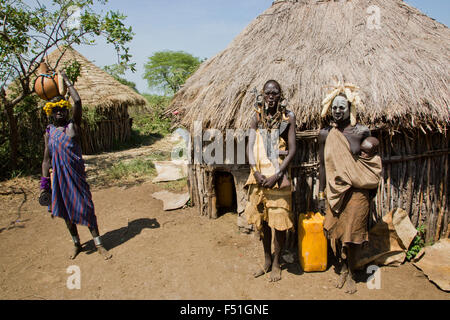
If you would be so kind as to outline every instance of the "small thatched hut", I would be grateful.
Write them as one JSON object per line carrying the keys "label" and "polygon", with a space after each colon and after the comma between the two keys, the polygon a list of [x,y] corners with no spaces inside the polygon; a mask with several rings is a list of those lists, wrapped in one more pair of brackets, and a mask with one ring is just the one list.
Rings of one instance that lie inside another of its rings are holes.
{"label": "small thatched hut", "polygon": [[[82,148],[84,154],[91,154],[109,150],[113,147],[114,144],[126,141],[131,136],[131,120],[128,113],[128,108],[142,106],[146,105],[146,100],[140,95],[127,86],[120,83],[105,71],[96,66],[75,50],[71,48],[67,49],[59,61],[63,48],[58,48],[47,57],[48,64],[52,69],[58,62],[58,68],[62,68],[66,62],[73,61],[77,61],[81,66],[81,73],[77,81],[74,86],[77,90],[82,100],[83,106],[88,108],[92,113],[84,115],[82,126]],[[88,119],[90,115],[92,119]]]}
{"label": "small thatched hut", "polygon": [[[176,95],[168,111],[179,111],[179,124],[192,130],[194,120],[202,121],[204,129],[248,128],[253,111],[254,97],[253,88],[261,89],[267,79],[277,79],[289,100],[288,108],[296,114],[298,130],[298,150],[293,166],[295,190],[294,210],[296,214],[315,209],[318,189],[317,170],[317,134],[321,124],[321,102],[326,93],[326,86],[333,84],[333,79],[357,84],[367,111],[358,114],[360,123],[367,125],[381,142],[381,154],[384,164],[384,176],[374,203],[372,218],[378,220],[393,208],[402,207],[408,212],[412,222],[417,226],[425,224],[427,241],[449,236],[448,187],[449,121],[450,29],[400,0],[358,0],[346,1],[288,0],[276,2],[241,32],[225,50],[205,62]],[[226,165],[212,166],[203,164],[190,164],[189,185],[192,200],[199,208],[201,214],[216,217],[219,194],[215,185],[218,172],[227,172],[234,177],[238,213],[242,212],[245,202],[242,185],[249,172],[248,166]]]}

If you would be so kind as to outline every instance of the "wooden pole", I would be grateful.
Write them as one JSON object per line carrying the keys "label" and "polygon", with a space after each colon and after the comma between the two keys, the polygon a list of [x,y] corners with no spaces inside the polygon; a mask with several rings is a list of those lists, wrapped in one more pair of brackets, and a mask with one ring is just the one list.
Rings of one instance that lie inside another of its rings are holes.
{"label": "wooden pole", "polygon": [[[433,240],[438,241],[441,235],[441,228],[443,220],[444,213],[446,209],[446,186],[448,182],[447,180],[448,178],[448,158],[449,157],[446,156],[442,157],[441,165],[442,163],[441,168],[444,168],[444,173],[445,174],[441,175],[441,179],[439,189],[440,193],[439,200],[439,216],[437,222],[435,238],[436,239]],[[445,136],[443,139],[442,137],[442,143],[445,147],[448,137],[446,140]]]}
{"label": "wooden pole", "polygon": [[[426,236],[427,240],[430,239],[430,236],[432,232],[431,229],[432,212],[430,195],[431,181],[431,160],[429,157],[427,160],[427,177],[426,196],[426,200],[427,222],[427,229]],[[428,134],[425,134],[426,145],[427,147],[427,151],[431,150],[431,148]]]}
{"label": "wooden pole", "polygon": [[[407,170],[406,170],[408,178],[407,185],[406,204],[406,211],[409,217],[413,216],[412,215],[411,208],[413,196],[413,179],[414,165],[415,167],[414,162],[412,162],[407,164]],[[409,138],[406,132],[404,130],[403,135],[404,135],[406,151],[408,155],[412,154],[411,146],[409,140]]]}
{"label": "wooden pole", "polygon": [[[392,207],[391,202],[391,165],[392,164],[388,163],[387,168],[387,212],[391,211]],[[391,137],[389,133],[388,138],[388,140],[386,145],[388,157],[390,157],[391,153],[390,142],[391,144]]]}

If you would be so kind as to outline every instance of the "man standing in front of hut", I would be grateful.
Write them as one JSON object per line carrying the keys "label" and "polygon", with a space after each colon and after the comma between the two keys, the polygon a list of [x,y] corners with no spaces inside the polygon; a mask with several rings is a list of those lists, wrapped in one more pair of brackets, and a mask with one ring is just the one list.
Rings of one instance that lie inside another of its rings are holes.
{"label": "man standing in front of hut", "polygon": [[345,85],[338,85],[326,98],[323,102],[322,118],[326,116],[331,104],[332,125],[321,130],[318,138],[320,163],[319,170],[319,205],[321,212],[325,214],[324,229],[325,233],[330,240],[332,247],[340,266],[340,276],[335,287],[341,288],[346,284],[346,293],[352,294],[356,292],[356,284],[354,278],[355,259],[357,251],[362,244],[368,241],[368,232],[367,227],[370,199],[376,189],[381,178],[381,158],[375,154],[378,144],[378,140],[370,135],[369,129],[356,123],[356,107],[363,107],[355,86],[349,84]]}
{"label": "man standing in front of hut", "polygon": [[[281,253],[285,243],[286,231],[293,228],[291,205],[292,190],[289,166],[296,152],[295,129],[296,123],[295,114],[285,109],[285,105],[281,104],[283,100],[281,87],[277,81],[270,80],[263,86],[263,101],[257,106],[256,113],[252,120],[248,146],[248,155],[251,168],[251,172],[245,186],[249,188],[248,192],[249,196],[245,211],[245,215],[249,224],[253,224],[260,233],[260,238],[263,243],[265,260],[264,265],[253,273],[255,278],[265,274],[271,270],[270,277],[271,282],[279,281],[281,277],[281,268],[280,261]],[[275,229],[274,236],[274,254],[273,259],[271,254],[272,234],[271,228]]]}

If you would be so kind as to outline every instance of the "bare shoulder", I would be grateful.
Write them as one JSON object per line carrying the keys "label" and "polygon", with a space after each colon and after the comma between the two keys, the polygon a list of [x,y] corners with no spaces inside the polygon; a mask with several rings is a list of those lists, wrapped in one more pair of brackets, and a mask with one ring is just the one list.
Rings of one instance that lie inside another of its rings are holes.
{"label": "bare shoulder", "polygon": [[66,133],[73,138],[77,139],[79,135],[80,131],[79,125],[77,125],[75,121],[71,120],[70,120],[67,126],[67,128]]}
{"label": "bare shoulder", "polygon": [[285,114],[291,119],[295,119],[295,113],[289,110],[285,110]]}
{"label": "bare shoulder", "polygon": [[296,117],[294,113],[295,112],[289,111],[291,110],[286,110],[286,113],[289,118],[289,120],[290,124],[291,124],[295,125],[296,123]]}
{"label": "bare shoulder", "polygon": [[354,128],[354,133],[358,135],[361,135],[363,139],[367,137],[371,136],[371,134],[370,129],[366,126],[358,124],[356,124],[356,126]]}

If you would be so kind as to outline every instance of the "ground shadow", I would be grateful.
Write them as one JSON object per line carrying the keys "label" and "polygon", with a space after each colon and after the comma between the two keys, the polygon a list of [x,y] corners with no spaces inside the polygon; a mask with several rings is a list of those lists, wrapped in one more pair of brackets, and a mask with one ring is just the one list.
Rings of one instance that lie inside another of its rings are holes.
{"label": "ground shadow", "polygon": [[287,262],[283,264],[281,269],[284,270],[285,270],[289,273],[296,275],[300,275],[304,274],[304,271],[302,269],[300,264],[297,261],[292,263],[287,263]]}
{"label": "ground shadow", "polygon": [[160,139],[164,138],[164,135],[157,133],[141,134],[138,130],[132,129],[130,137],[127,141],[123,142],[115,142],[111,150],[113,152],[119,151],[123,151],[128,149],[137,148],[144,146],[149,146],[155,143]]}
{"label": "ground shadow", "polygon": [[330,240],[328,238],[327,240],[327,272],[332,266],[335,273],[336,274],[340,274],[339,263],[337,258],[334,253],[330,244]]}
{"label": "ground shadow", "polygon": [[369,278],[373,275],[368,273],[364,270],[356,270],[354,273],[354,279],[356,283],[367,283],[369,279]]}
{"label": "ground shadow", "polygon": [[[104,246],[108,251],[128,241],[136,236],[140,234],[143,229],[153,229],[160,228],[159,222],[155,219],[142,218],[129,222],[128,226],[127,226],[108,232],[101,236]],[[83,244],[83,251],[86,251],[86,254],[90,254],[96,251],[95,245],[93,239]]]}
{"label": "ground shadow", "polygon": [[281,256],[281,263],[282,261],[281,269],[293,274],[297,275],[301,275],[304,273],[299,262],[297,250],[296,249],[291,247],[285,250],[284,251]]}
{"label": "ground shadow", "polygon": [[4,231],[15,229],[24,229],[25,227],[25,225],[17,224],[19,223],[23,223],[28,221],[31,219],[25,219],[23,220],[17,221],[13,221],[6,227],[0,228],[0,233],[2,233]]}

